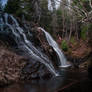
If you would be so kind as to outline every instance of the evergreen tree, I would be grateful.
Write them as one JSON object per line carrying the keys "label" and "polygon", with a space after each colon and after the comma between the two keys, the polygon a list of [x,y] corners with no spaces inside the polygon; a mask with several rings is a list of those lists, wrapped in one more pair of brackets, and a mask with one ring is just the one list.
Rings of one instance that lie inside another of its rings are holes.
{"label": "evergreen tree", "polygon": [[20,8],[20,0],[8,0],[7,5],[5,7],[5,12],[13,14],[17,14],[16,13]]}
{"label": "evergreen tree", "polygon": [[0,1],[0,11],[1,13],[3,9],[2,2],[3,1]]}

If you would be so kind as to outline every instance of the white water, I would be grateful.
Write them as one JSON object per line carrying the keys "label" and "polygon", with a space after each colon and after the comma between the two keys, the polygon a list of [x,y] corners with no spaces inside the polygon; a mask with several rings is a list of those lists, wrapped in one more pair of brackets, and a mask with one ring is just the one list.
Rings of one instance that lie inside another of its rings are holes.
{"label": "white water", "polygon": [[54,49],[58,56],[60,61],[60,66],[58,67],[66,67],[70,66],[69,63],[68,65],[65,57],[61,50],[56,42],[49,33],[44,30],[43,28],[39,27],[38,26],[38,30],[42,30],[45,34],[47,40],[50,46]]}
{"label": "white water", "polygon": [[[5,13],[3,17],[3,18],[1,16],[0,21],[1,19],[0,25],[6,24],[7,26],[10,30],[13,35],[15,40],[17,44],[19,49],[23,50],[26,55],[29,55],[27,56],[31,58],[29,59],[32,59],[38,62],[40,62],[45,65],[50,72],[56,76],[58,76],[58,72],[57,74],[56,71],[52,63],[46,55],[40,51],[34,46],[30,40],[28,40],[24,30],[20,27],[18,22],[13,16],[6,13]],[[48,42],[50,46],[54,47],[53,48],[56,52],[59,57],[60,61],[60,66],[58,67],[67,67],[68,65],[66,64],[66,60],[63,54],[59,48],[58,45],[54,40],[49,33],[46,32],[43,28],[39,27],[38,29],[42,30],[45,34]],[[0,27],[1,30],[4,31],[2,27]],[[5,22],[5,24],[3,20],[3,19],[4,17]],[[10,20],[13,22],[9,23],[9,21]]]}
{"label": "white water", "polygon": [[[34,47],[34,46],[27,38],[24,31],[19,25],[19,24],[15,18],[11,15],[8,15],[6,12],[4,16],[5,18],[5,24],[11,29],[12,33],[13,34],[17,44],[18,44],[18,47],[24,51],[24,52],[28,54],[30,58],[36,61],[38,61],[44,64],[50,72],[56,76],[58,76],[58,75],[55,70],[52,63],[51,62],[46,56],[45,58],[45,55]],[[8,18],[12,18],[11,19],[13,23],[11,24],[9,24],[8,20],[9,22]]]}

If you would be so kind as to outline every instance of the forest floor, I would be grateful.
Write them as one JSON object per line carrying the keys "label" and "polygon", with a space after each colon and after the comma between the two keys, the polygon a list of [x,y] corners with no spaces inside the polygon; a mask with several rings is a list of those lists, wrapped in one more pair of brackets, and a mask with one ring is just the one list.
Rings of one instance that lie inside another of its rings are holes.
{"label": "forest floor", "polygon": [[67,52],[64,53],[67,54],[73,57],[77,58],[81,58],[86,56],[91,52],[91,48],[88,44],[88,42],[81,40],[77,41],[71,43],[70,41],[68,45],[70,45],[67,47],[69,47]]}

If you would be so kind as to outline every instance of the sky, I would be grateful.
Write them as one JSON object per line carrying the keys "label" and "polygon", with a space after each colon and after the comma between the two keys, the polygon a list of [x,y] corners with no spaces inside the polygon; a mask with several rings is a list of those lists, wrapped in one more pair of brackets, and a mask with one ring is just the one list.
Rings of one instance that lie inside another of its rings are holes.
{"label": "sky", "polygon": [[[48,0],[48,9],[50,10],[54,10],[52,8],[51,1],[52,0]],[[58,2],[55,0],[56,5],[56,9],[60,6],[60,2]],[[57,0],[59,1],[61,0]]]}
{"label": "sky", "polygon": [[2,1],[2,3],[4,6],[7,2],[7,0],[1,0],[0,1]]}
{"label": "sky", "polygon": [[[56,9],[58,9],[60,5],[60,1],[63,1],[61,0],[54,0],[56,5]],[[51,4],[51,0],[48,0],[48,9],[52,11],[53,11],[52,5]],[[70,6],[70,1],[72,0],[67,0],[67,1]]]}

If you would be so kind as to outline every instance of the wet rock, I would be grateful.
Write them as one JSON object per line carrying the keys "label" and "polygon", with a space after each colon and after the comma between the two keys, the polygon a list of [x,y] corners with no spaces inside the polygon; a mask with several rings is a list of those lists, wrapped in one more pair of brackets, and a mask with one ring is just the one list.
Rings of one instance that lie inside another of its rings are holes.
{"label": "wet rock", "polygon": [[[49,58],[52,62],[55,68],[58,68],[59,63],[58,62],[58,57],[56,53],[52,47],[51,47],[47,41],[46,37],[45,36],[45,35],[41,30],[37,29],[39,27],[34,27],[34,29],[32,31],[34,35],[34,37],[32,37],[36,40],[34,40],[35,44],[35,46],[39,47],[38,46],[41,48],[42,52],[44,52]],[[37,42],[36,43],[36,41],[37,41]],[[53,56],[54,56],[54,57],[53,58]]]}
{"label": "wet rock", "polygon": [[44,33],[40,30],[38,30],[38,24],[37,24],[30,22],[25,21],[24,25],[19,18],[18,20],[19,22],[22,27],[23,28],[29,31],[25,32],[27,36],[27,37],[34,45],[34,46],[42,52],[46,54],[44,55],[47,55],[49,59],[53,62],[54,67],[58,68],[56,67],[59,65],[58,60],[59,62],[58,57],[56,53],[52,47],[51,47],[47,41],[47,40]]}
{"label": "wet rock", "polygon": [[31,60],[31,62],[28,62],[23,69],[21,73],[21,78],[20,76],[21,80],[26,81],[36,79],[40,79],[47,76],[49,74],[50,77],[52,75],[50,73],[45,66],[39,62],[35,62],[34,64]]}

